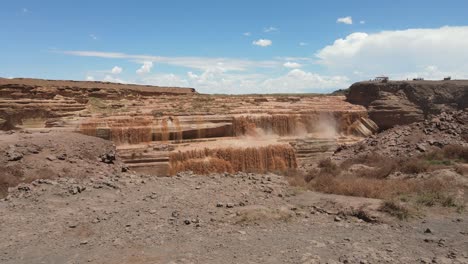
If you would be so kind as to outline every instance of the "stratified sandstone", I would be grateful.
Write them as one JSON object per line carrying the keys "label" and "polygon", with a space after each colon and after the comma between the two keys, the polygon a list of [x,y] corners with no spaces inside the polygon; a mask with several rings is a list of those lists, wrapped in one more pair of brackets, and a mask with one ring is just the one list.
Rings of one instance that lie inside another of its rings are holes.
{"label": "stratified sandstone", "polygon": [[[354,142],[377,131],[378,127],[368,118],[366,108],[345,102],[345,96],[289,95],[241,95],[237,96],[197,94],[194,89],[141,86],[93,82],[51,81],[28,79],[0,79],[0,114],[2,129],[73,131],[113,141],[122,159],[133,169],[157,175],[166,175],[185,170],[194,170],[202,172],[241,171],[283,171],[296,168],[298,163],[312,160],[321,153],[330,152],[338,144]],[[186,153],[203,153],[207,154],[191,156]],[[254,156],[249,160],[243,156]],[[237,165],[240,160],[245,160]]]}
{"label": "stratified sandstone", "polygon": [[150,86],[132,85],[103,82],[63,81],[19,78],[15,79],[10,79],[0,78],[0,130],[11,129],[18,125],[23,124],[24,120],[43,119],[48,119],[51,125],[58,125],[54,118],[63,118],[68,116],[72,116],[78,112],[84,110],[90,99],[118,100],[122,98],[136,99],[143,96],[178,95],[194,94],[195,90],[191,88],[160,87]]}
{"label": "stratified sandstone", "polygon": [[369,112],[369,117],[382,129],[387,129],[397,125],[403,125],[422,121],[430,115],[438,114],[444,111],[462,110],[468,107],[468,81],[452,80],[454,81],[403,81],[375,82],[373,81],[356,83],[351,86],[347,95],[347,101],[351,103],[365,106]]}

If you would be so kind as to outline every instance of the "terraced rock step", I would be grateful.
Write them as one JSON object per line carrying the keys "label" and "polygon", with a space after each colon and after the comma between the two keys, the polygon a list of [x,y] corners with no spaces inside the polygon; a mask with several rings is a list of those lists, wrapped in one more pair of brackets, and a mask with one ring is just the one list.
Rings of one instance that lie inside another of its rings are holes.
{"label": "terraced rock step", "polygon": [[[379,128],[368,118],[366,108],[348,103],[343,96],[292,95],[273,95],[269,96],[249,95],[232,96],[224,95],[202,95],[189,88],[156,87],[95,82],[80,82],[25,79],[0,79],[0,130],[17,128],[33,131],[72,131],[112,141],[117,147],[118,154],[129,168],[155,175],[169,175],[185,170],[196,170],[202,173],[215,172],[255,171],[262,172],[295,168],[305,160],[313,160],[321,154],[330,155],[342,139],[349,138],[352,142],[372,134]],[[186,153],[181,161],[180,153]],[[188,153],[198,153],[191,157]]]}

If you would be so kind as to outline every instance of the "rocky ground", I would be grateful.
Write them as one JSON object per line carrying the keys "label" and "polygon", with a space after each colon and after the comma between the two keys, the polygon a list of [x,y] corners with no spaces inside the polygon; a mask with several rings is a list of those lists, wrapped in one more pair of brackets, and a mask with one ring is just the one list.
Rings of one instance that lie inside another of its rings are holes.
{"label": "rocky ground", "polygon": [[52,179],[64,177],[75,178],[84,178],[95,175],[107,176],[114,175],[120,172],[124,166],[117,158],[115,154],[115,147],[112,142],[92,137],[70,132],[54,132],[44,131],[40,133],[20,132],[11,131],[0,134],[0,164],[3,168],[0,172],[0,198],[6,195],[7,188],[22,182],[29,182],[39,179]]}
{"label": "rocky ground", "polygon": [[345,160],[358,155],[374,153],[388,157],[409,157],[419,155],[430,151],[434,149],[449,145],[467,145],[468,133],[468,111],[455,111],[453,112],[444,112],[430,119],[408,125],[398,126],[367,138],[357,144],[347,146],[343,145],[336,151],[333,157],[336,160]]}
{"label": "rocky ground", "polygon": [[380,200],[318,194],[289,186],[284,177],[272,174],[260,175],[242,173],[234,175],[218,174],[207,176],[195,176],[187,173],[172,177],[158,178],[123,172],[112,177],[96,176],[80,179],[61,178],[54,180],[37,180],[29,184],[22,184],[11,190],[9,197],[0,201],[0,263],[7,263],[468,263],[468,213],[456,214],[433,210],[422,217],[402,222],[381,214],[377,210]]}

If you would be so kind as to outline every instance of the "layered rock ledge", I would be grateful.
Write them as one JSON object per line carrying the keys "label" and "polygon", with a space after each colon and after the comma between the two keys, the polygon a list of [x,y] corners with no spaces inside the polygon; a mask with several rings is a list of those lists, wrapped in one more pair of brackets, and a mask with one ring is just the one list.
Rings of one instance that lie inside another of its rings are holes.
{"label": "layered rock ledge", "polygon": [[370,118],[382,129],[387,129],[397,125],[403,125],[422,121],[430,115],[435,115],[445,111],[463,110],[468,107],[468,80],[452,80],[448,81],[397,81],[381,82],[369,81],[356,83],[351,86],[347,95],[347,102],[364,106],[368,109]]}

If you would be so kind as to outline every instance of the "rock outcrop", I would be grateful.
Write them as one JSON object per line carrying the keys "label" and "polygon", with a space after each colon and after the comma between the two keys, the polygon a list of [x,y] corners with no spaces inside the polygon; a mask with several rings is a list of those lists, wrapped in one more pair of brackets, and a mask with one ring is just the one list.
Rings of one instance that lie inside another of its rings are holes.
{"label": "rock outcrop", "polygon": [[336,160],[343,160],[350,159],[359,155],[379,155],[385,157],[407,158],[431,151],[433,149],[441,148],[448,145],[464,146],[468,146],[468,111],[456,111],[454,112],[445,112],[424,121],[392,128],[367,138],[359,143],[352,145],[339,147],[333,157]]}
{"label": "rock outcrop", "polygon": [[380,129],[387,129],[397,125],[402,125],[422,121],[429,116],[437,114],[446,111],[460,110],[468,107],[468,81],[452,80],[454,81],[418,81],[362,82],[355,83],[350,87],[349,92],[346,97],[348,102],[365,106],[368,110],[370,118],[378,125]]}

